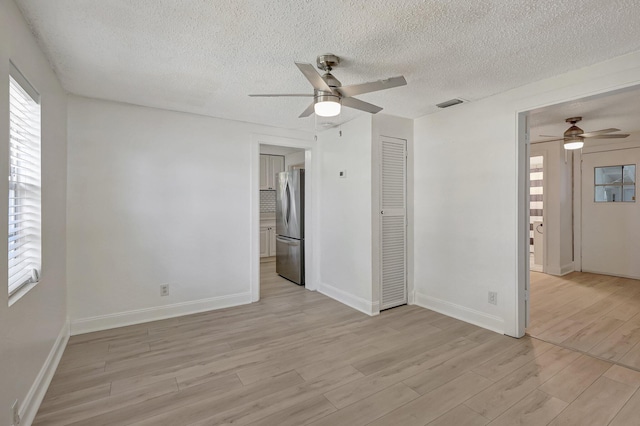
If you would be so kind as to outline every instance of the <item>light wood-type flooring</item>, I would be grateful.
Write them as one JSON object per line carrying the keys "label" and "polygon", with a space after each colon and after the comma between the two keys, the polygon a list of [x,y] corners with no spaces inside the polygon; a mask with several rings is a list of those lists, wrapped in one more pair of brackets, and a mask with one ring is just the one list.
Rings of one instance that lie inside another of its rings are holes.
{"label": "light wood-type flooring", "polygon": [[640,281],[631,279],[577,272],[560,277],[535,272],[531,272],[531,324],[527,329],[527,333],[542,340],[580,351],[602,359],[640,370]]}
{"label": "light wood-type flooring", "polygon": [[275,276],[273,263],[262,263],[262,301],[254,304],[72,337],[34,424],[39,425],[147,425],[151,426],[214,425],[379,425],[407,426],[416,425],[464,426],[483,425],[637,425],[640,418],[640,373],[530,337],[515,340],[416,306],[402,306],[371,318],[316,292],[311,292]]}

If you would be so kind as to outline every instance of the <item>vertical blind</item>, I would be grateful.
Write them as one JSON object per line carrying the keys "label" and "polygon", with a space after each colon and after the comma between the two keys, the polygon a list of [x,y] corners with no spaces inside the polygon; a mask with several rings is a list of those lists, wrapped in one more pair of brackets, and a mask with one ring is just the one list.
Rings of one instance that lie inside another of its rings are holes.
{"label": "vertical blind", "polygon": [[14,72],[10,79],[10,138],[9,155],[10,163],[8,211],[8,290],[10,295],[26,284],[37,281],[41,265],[41,163],[40,144],[41,140],[39,96],[20,74]]}

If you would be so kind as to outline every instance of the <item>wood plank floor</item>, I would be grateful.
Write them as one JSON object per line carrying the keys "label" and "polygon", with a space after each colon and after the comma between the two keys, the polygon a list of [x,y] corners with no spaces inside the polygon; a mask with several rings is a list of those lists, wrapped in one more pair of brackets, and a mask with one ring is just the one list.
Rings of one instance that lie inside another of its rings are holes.
{"label": "wood plank floor", "polygon": [[531,323],[527,330],[528,334],[537,338],[635,369],[640,370],[640,281],[631,279],[577,272],[560,277],[535,272],[531,272]]}
{"label": "wood plank floor", "polygon": [[368,317],[318,293],[308,291],[276,276],[273,262],[261,264],[262,300],[254,304],[72,337],[37,416],[34,425],[266,425],[448,425],[637,425],[640,414],[640,373],[535,338],[512,339],[413,305],[389,310],[376,317]]}

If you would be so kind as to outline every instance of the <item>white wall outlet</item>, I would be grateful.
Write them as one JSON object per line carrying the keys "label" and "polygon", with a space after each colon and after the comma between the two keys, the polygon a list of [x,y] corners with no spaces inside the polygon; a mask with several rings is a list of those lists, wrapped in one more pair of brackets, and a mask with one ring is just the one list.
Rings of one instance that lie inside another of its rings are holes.
{"label": "white wall outlet", "polygon": [[11,407],[12,413],[12,426],[16,426],[20,424],[21,418],[20,420],[19,409],[19,400],[16,399],[12,405]]}
{"label": "white wall outlet", "polygon": [[160,285],[160,296],[168,296],[169,294],[169,284],[164,284]]}
{"label": "white wall outlet", "polygon": [[339,173],[339,177],[341,178],[345,178],[347,177],[347,173],[346,169],[344,170],[340,170]]}
{"label": "white wall outlet", "polygon": [[488,294],[488,303],[495,305],[497,305],[497,292],[490,291]]}

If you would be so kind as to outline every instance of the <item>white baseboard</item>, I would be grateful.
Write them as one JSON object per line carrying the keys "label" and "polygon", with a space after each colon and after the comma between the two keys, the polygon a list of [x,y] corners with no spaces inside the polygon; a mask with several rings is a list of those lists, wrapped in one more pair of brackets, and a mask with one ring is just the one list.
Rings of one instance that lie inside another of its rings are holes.
{"label": "white baseboard", "polygon": [[563,276],[568,274],[572,272],[574,272],[574,262],[570,262],[570,263],[563,265],[558,268],[559,267],[548,267],[545,273],[556,276]]}
{"label": "white baseboard", "polygon": [[69,324],[65,322],[58,336],[34,382],[29,390],[20,407],[19,414],[21,419],[20,426],[30,426],[34,420],[61,358],[69,338]]}
{"label": "white baseboard", "polygon": [[320,283],[317,290],[319,292],[352,308],[371,316],[378,315],[380,310],[379,307],[379,303],[367,301],[366,299],[356,296],[325,283]]}
{"label": "white baseboard", "polygon": [[561,269],[561,275],[566,275],[572,272],[574,272],[574,262],[571,262],[567,264],[562,266]]}
{"label": "white baseboard", "polygon": [[481,327],[504,335],[504,320],[497,316],[491,315],[469,308],[443,300],[435,298],[416,292],[414,298],[414,304],[440,313]]}
{"label": "white baseboard", "polygon": [[251,303],[251,292],[237,294],[172,304],[168,305],[141,309],[80,319],[74,319],[71,321],[70,328],[71,335],[75,335],[153,321],[202,312],[247,304]]}
{"label": "white baseboard", "polygon": [[582,272],[603,275],[618,277],[627,278],[629,279],[640,280],[640,276],[629,275],[625,274],[621,274],[615,273],[617,274],[613,274],[610,272],[605,272],[601,271],[593,270],[582,269]]}

